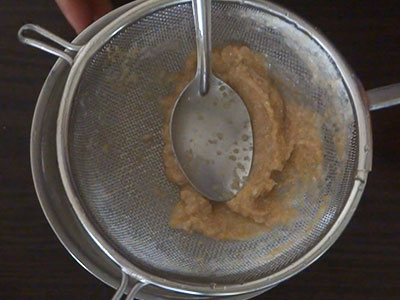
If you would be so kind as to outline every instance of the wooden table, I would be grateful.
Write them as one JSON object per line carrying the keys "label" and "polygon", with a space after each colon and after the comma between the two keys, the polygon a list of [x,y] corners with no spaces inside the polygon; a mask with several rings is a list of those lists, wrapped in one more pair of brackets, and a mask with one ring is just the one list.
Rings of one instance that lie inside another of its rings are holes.
{"label": "wooden table", "polygon": [[[29,140],[31,121],[37,97],[55,58],[33,49],[19,44],[16,38],[18,28],[25,23],[31,22],[39,24],[68,39],[72,39],[74,34],[53,2],[48,0],[15,1],[11,0],[2,0],[0,7],[0,244],[0,299],[110,299],[113,290],[100,282],[77,264],[58,241],[47,222],[38,203],[31,177],[29,157]],[[368,299],[400,299],[400,106],[372,113],[374,141],[374,164],[365,193],[352,221],[335,245],[320,259],[306,270],[257,299],[339,299],[343,300]],[[375,1],[352,0],[320,1],[298,0],[280,0],[281,4],[302,16],[320,29],[334,43],[357,73],[367,89],[393,83],[400,82],[400,3],[395,0]]]}

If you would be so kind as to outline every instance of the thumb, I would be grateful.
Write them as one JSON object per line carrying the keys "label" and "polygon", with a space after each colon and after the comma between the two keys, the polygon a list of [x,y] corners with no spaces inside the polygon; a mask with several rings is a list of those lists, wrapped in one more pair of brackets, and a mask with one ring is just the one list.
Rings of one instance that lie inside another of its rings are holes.
{"label": "thumb", "polygon": [[94,21],[107,13],[112,10],[112,5],[110,0],[56,0],[57,4],[68,21],[78,34]]}

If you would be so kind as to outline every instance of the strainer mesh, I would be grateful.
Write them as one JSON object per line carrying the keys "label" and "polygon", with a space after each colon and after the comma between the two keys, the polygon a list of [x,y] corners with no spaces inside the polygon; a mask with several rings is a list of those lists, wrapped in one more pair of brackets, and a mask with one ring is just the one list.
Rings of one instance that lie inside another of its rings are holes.
{"label": "strainer mesh", "polygon": [[[177,187],[165,178],[162,155],[163,143],[162,139],[163,113],[158,101],[172,92],[174,87],[168,74],[181,71],[185,57],[195,49],[194,29],[191,4],[175,5],[155,12],[125,27],[115,35],[88,61],[74,97],[68,138],[71,169],[81,202],[93,222],[108,241],[131,262],[152,273],[176,281],[196,283],[243,283],[265,277],[283,269],[303,255],[324,236],[343,208],[353,184],[355,164],[357,159],[357,133],[352,105],[340,75],[330,57],[312,38],[278,16],[243,5],[213,1],[213,45],[217,47],[233,43],[246,45],[255,51],[265,55],[272,73],[285,99],[293,99],[311,108],[325,119],[321,131],[324,148],[324,181],[318,189],[309,190],[292,201],[299,215],[288,226],[280,226],[257,238],[246,241],[218,241],[170,228],[168,222],[171,211],[179,196]],[[339,152],[336,139],[338,135],[342,138]]]}

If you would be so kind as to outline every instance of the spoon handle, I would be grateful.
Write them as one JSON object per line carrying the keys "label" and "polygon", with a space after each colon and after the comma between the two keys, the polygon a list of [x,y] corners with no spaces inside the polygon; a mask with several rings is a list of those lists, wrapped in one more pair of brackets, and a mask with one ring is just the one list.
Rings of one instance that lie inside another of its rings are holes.
{"label": "spoon handle", "polygon": [[197,54],[197,72],[196,77],[199,76],[200,82],[199,91],[201,95],[206,95],[209,89],[209,85],[211,70],[211,0],[192,0],[192,4],[194,17],[196,34]]}

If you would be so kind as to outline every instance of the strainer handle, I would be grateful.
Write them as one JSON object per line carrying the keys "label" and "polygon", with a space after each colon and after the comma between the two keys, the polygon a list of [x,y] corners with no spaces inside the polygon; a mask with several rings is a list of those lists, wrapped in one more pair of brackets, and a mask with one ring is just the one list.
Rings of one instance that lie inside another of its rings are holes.
{"label": "strainer handle", "polygon": [[[129,279],[128,275],[124,272],[122,270],[122,276],[121,283],[117,290],[112,298],[112,300],[120,300],[123,296],[128,285]],[[125,300],[134,300],[139,290],[146,285],[147,285],[147,283],[139,282],[136,283],[135,283],[131,290],[129,292]]]}
{"label": "strainer handle", "polygon": [[367,96],[369,101],[370,107],[368,108],[372,111],[400,104],[400,83],[394,84],[374,89],[367,91]]}
{"label": "strainer handle", "polygon": [[59,57],[63,59],[72,65],[74,58],[70,55],[62,50],[48,44],[37,39],[26,37],[25,33],[29,31],[36,33],[45,38],[65,48],[74,52],[77,52],[83,46],[76,45],[66,41],[56,35],[37,25],[31,24],[25,24],[19,29],[18,34],[18,38],[21,43],[32,46]]}

